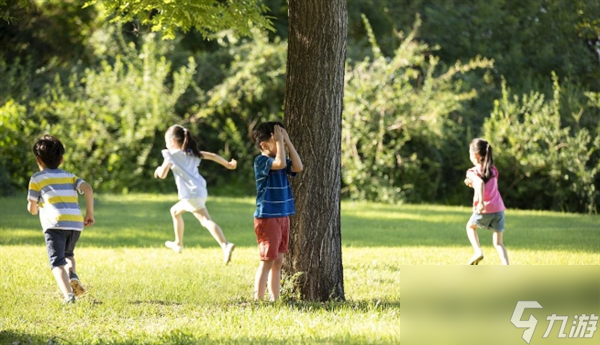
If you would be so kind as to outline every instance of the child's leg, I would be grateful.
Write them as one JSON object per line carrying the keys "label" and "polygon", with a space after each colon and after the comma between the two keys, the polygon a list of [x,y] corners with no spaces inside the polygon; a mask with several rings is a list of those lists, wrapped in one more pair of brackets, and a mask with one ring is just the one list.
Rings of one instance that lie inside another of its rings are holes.
{"label": "child's leg", "polygon": [[66,263],[65,268],[69,274],[69,276],[71,272],[76,273],[76,266],[74,257],[66,257],[67,265]]}
{"label": "child's leg", "polygon": [[467,224],[466,231],[467,231],[467,235],[472,246],[476,254],[481,254],[482,252],[477,232],[477,225],[475,224]]}
{"label": "child's leg", "polygon": [[272,267],[275,260],[261,260],[255,276],[255,290],[254,300],[262,300],[264,297],[266,289],[267,280]]}
{"label": "child's leg", "polygon": [[66,300],[73,292],[70,283],[69,276],[67,270],[64,266],[59,266],[52,269],[53,274],[58,285]]}
{"label": "child's leg", "polygon": [[235,245],[227,241],[220,227],[211,219],[209,214],[206,208],[202,208],[193,212],[194,216],[200,221],[201,225],[207,229],[222,248],[224,256],[224,263],[227,264],[230,262],[233,250]]}
{"label": "child's leg", "polygon": [[50,266],[53,274],[58,285],[66,300],[69,299],[69,295],[73,293],[70,283],[69,274],[66,268],[67,262],[65,256],[65,252],[69,235],[72,235],[72,231],[59,230],[55,229],[48,229],[44,234]]}
{"label": "child's leg", "polygon": [[493,236],[493,244],[497,251],[499,255],[501,261],[503,265],[509,265],[509,262],[507,252],[503,244],[503,233],[498,231],[494,231]]}
{"label": "child's leg", "polygon": [[67,265],[65,265],[65,270],[67,271],[69,278],[69,282],[72,290],[76,297],[83,295],[86,291],[80,281],[76,271],[75,259],[73,255],[69,257],[66,257]]}
{"label": "child's leg", "polygon": [[274,301],[278,300],[281,287],[281,270],[283,263],[283,257],[284,259],[283,253],[280,253],[277,259],[273,261],[273,264],[269,272],[269,291]]}
{"label": "child's leg", "polygon": [[174,229],[175,241],[174,241],[177,246],[183,246],[184,223],[182,215],[185,211],[179,204],[174,205],[170,210],[171,215],[173,219],[173,225]]}
{"label": "child's leg", "polygon": [[478,236],[477,231],[477,225],[472,223],[467,223],[466,229],[467,235],[472,246],[474,250],[474,253],[468,263],[470,265],[476,265],[483,259],[483,255]]}
{"label": "child's leg", "polygon": [[72,290],[76,297],[78,297],[84,294],[85,290],[80,282],[76,272],[76,264],[74,254],[75,247],[80,237],[81,233],[80,231],[65,231],[66,236],[65,255],[65,263],[66,261],[65,269],[68,275],[70,285]]}
{"label": "child's leg", "polygon": [[201,225],[207,229],[223,249],[228,243],[221,229],[211,218],[206,208],[202,208],[193,212],[194,216],[200,221]]}

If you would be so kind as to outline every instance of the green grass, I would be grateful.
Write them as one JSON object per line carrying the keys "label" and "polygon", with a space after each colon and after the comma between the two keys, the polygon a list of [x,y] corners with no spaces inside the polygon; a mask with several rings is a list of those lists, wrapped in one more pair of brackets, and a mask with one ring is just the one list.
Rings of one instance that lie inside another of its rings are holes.
{"label": "green grass", "polygon": [[[172,238],[172,227],[168,210],[176,200],[174,196],[140,194],[136,195],[97,195],[96,226],[85,229],[76,250],[78,272],[89,293],[72,306],[62,306],[60,295],[48,266],[43,237],[38,218],[27,214],[25,196],[0,199],[0,344],[89,344],[300,343],[365,343],[396,344],[400,338],[400,269],[402,265],[463,265],[472,253],[464,229],[471,209],[456,207],[402,205],[398,206],[345,202],[342,206],[342,232],[345,287],[347,302],[322,304],[293,302],[251,303],[254,275],[258,259],[252,216],[254,201],[250,198],[210,198],[207,205],[212,217],[223,229],[228,239],[237,245],[232,263],[226,267],[221,264],[221,251],[207,231],[189,214],[183,215],[186,222],[185,251],[177,256],[163,246],[164,241]],[[599,265],[600,216],[508,210],[505,241],[512,264],[523,265],[572,264]],[[491,233],[480,231],[486,257],[482,264],[500,264],[491,244]]]}

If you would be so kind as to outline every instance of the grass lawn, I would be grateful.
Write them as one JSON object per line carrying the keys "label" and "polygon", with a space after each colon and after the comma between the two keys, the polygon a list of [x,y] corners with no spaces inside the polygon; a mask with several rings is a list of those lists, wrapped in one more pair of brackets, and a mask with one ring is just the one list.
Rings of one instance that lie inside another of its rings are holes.
{"label": "grass lawn", "polygon": [[[224,267],[220,249],[207,231],[189,214],[183,215],[186,222],[185,249],[179,256],[163,246],[165,241],[173,238],[169,208],[176,200],[175,196],[140,194],[123,196],[98,194],[96,207],[96,225],[84,230],[76,251],[79,276],[89,292],[74,305],[62,306],[61,297],[48,265],[43,237],[38,217],[27,214],[25,196],[0,199],[0,344],[125,344],[266,343],[362,343],[397,344],[400,340],[400,266],[405,265],[463,265],[472,254],[464,228],[470,214],[470,208],[421,205],[389,205],[343,202],[342,207],[342,233],[345,286],[347,302],[318,304],[284,301],[273,303],[252,303],[253,278],[258,262],[256,243],[252,222],[253,198],[210,198],[207,205],[212,218],[222,227],[227,239],[237,245],[231,264]],[[600,265],[600,216],[508,210],[507,214],[505,240],[511,263],[517,265]],[[480,265],[498,265],[499,260],[491,244],[491,233],[479,231],[486,257]]]}

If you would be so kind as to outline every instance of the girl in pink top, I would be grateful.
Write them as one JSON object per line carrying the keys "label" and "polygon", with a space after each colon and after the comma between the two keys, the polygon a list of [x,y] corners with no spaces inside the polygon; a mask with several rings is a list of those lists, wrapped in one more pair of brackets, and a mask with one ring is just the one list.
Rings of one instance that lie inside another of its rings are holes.
{"label": "girl in pink top", "polygon": [[473,213],[468,222],[466,228],[468,237],[475,252],[467,264],[472,265],[477,265],[484,257],[479,241],[477,229],[481,228],[493,230],[493,244],[499,254],[502,264],[507,265],[509,264],[507,252],[503,244],[502,237],[505,222],[504,213],[505,207],[501,196],[498,190],[498,172],[493,163],[492,148],[486,140],[477,138],[471,142],[469,153],[471,162],[475,165],[471,169],[467,170],[465,184],[474,189],[473,206]]}

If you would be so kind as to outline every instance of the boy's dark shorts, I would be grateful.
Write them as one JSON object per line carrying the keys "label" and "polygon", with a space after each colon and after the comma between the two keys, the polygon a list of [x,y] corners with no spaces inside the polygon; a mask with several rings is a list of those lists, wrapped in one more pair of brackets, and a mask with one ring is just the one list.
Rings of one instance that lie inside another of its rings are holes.
{"label": "boy's dark shorts", "polygon": [[66,257],[74,257],[74,249],[82,231],[54,229],[48,229],[44,233],[48,256],[51,268],[52,269],[63,266],[67,264]]}

